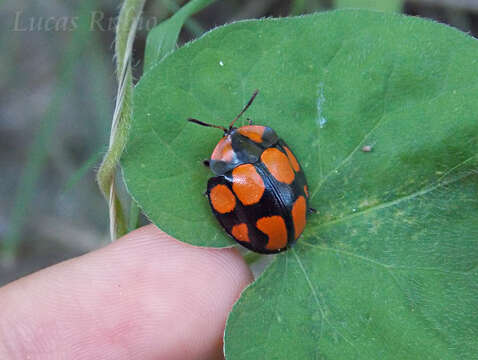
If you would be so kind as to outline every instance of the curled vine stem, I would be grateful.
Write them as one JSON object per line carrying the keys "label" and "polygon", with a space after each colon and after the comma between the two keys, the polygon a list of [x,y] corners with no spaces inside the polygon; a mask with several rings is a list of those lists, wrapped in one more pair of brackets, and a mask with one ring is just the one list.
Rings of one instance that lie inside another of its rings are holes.
{"label": "curled vine stem", "polygon": [[117,194],[115,182],[116,172],[120,158],[126,143],[131,120],[132,108],[132,96],[133,82],[131,66],[132,50],[137,27],[144,6],[145,0],[125,0],[120,11],[116,32],[116,44],[115,48],[116,68],[118,88],[110,135],[109,146],[97,174],[97,180],[100,188],[108,203],[109,208],[110,236],[112,241],[126,233],[127,226],[121,202]]}

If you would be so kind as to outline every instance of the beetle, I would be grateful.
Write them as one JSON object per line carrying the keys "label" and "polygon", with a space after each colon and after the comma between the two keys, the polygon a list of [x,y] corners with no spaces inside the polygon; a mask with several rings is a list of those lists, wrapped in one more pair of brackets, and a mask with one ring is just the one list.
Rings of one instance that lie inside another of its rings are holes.
{"label": "beetle", "polygon": [[248,124],[237,128],[233,125],[251,105],[258,93],[256,89],[248,102],[230,124],[228,128],[206,123],[189,117],[188,121],[204,126],[221,129],[225,134],[215,147],[209,160],[205,160],[204,164],[216,175],[208,180],[206,193],[213,213],[226,232],[238,243],[255,252],[265,254],[273,254],[286,250],[295,243],[305,228],[307,213],[315,211],[309,207],[309,194],[306,178],[302,168],[290,148],[276,133],[271,127],[255,125],[248,119]]}

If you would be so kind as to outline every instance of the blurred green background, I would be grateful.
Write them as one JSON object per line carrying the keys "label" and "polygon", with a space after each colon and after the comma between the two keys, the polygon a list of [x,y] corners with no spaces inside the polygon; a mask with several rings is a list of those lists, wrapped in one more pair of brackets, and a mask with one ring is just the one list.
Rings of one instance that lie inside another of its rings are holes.
{"label": "blurred green background", "polygon": [[[34,2],[22,0],[0,0],[0,237],[0,285],[36,270],[65,259],[85,253],[108,242],[107,207],[95,183],[95,172],[106,149],[116,92],[113,56],[115,19],[121,5],[120,1],[100,0]],[[478,0],[251,0],[245,1],[224,0],[218,1],[189,20],[180,36],[180,43],[186,42],[214,27],[240,19],[296,15],[345,7],[363,8],[398,12],[430,18],[456,27],[475,36],[478,34]],[[147,30],[170,16],[186,1],[174,0],[147,1],[134,49],[134,73],[137,80],[141,74],[143,55]]]}

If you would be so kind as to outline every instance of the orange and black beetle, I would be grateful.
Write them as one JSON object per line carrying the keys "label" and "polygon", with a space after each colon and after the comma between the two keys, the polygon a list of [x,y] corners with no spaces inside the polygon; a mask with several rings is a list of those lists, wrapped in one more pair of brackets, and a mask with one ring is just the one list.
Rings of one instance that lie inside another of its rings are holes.
{"label": "orange and black beetle", "polygon": [[214,215],[229,235],[240,244],[253,251],[266,254],[278,253],[287,249],[298,239],[304,229],[309,208],[308,201],[309,194],[305,175],[295,156],[283,140],[278,137],[274,130],[268,127],[251,124],[237,128],[233,127],[234,123],[249,107],[258,93],[257,89],[247,104],[233,120],[228,128],[205,123],[195,119],[188,120],[200,125],[219,128],[224,131],[224,136],[215,147],[210,159],[204,162],[216,176],[209,179],[206,192]]}

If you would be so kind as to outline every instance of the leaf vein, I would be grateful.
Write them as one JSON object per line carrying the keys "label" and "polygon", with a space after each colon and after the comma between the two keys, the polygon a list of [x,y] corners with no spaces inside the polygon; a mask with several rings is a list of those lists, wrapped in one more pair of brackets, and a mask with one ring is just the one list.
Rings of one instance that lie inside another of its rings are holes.
{"label": "leaf vein", "polygon": [[387,264],[378,261],[352,252],[331,247],[327,247],[319,245],[309,243],[305,241],[301,241],[301,244],[314,248],[320,249],[324,251],[328,251],[354,258],[370,263],[378,267],[381,267],[388,271],[395,280],[398,281],[395,277],[393,273],[394,270],[421,271],[427,271],[443,273],[451,274],[468,276],[475,270],[478,268],[478,263],[473,266],[469,269],[464,271],[453,271],[447,270],[431,267],[423,267],[403,266],[399,265]]}
{"label": "leaf vein", "polygon": [[435,190],[444,186],[450,185],[466,178],[475,173],[471,172],[452,179],[448,181],[443,181],[431,186],[408,195],[400,197],[392,201],[386,202],[366,209],[343,217],[320,224],[314,228],[317,229],[343,222],[349,220],[353,218],[364,216],[372,212],[384,209],[397,205],[402,202],[410,200],[420,196],[425,195]]}
{"label": "leaf vein", "polygon": [[302,272],[303,273],[307,283],[318,306],[321,314],[321,327],[320,334],[322,334],[323,324],[324,321],[340,335],[350,346],[356,350],[355,345],[344,335],[329,321],[325,313],[317,292],[311,281],[309,276],[306,271],[305,267],[294,249],[291,249]]}
{"label": "leaf vein", "polygon": [[[382,115],[373,128],[359,141],[357,146],[353,149],[349,155],[345,158],[320,181],[314,190],[311,194],[310,198],[311,200],[314,198],[328,178],[342,167],[353,157],[360,147],[370,135],[382,125],[386,121],[382,121],[389,115],[398,112],[402,111],[400,108],[396,110],[392,110],[384,113]],[[437,100],[441,97],[449,94],[453,90],[449,89],[445,89],[439,93],[431,99],[425,100],[425,99],[418,102],[407,108],[408,111],[422,105],[429,104]],[[475,84],[471,84],[473,85],[461,87],[455,90],[465,91],[470,90],[478,86]]]}

